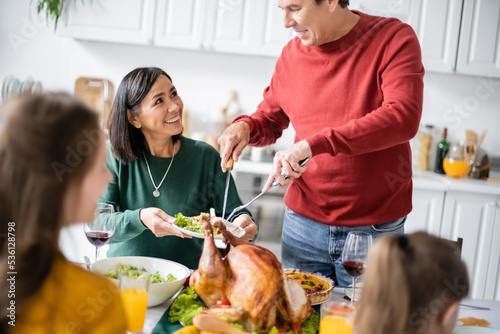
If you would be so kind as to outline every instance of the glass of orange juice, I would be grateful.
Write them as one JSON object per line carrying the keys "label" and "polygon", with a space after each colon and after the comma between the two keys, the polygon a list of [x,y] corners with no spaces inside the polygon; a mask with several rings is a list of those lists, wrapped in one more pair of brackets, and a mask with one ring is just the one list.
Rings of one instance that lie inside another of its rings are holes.
{"label": "glass of orange juice", "polygon": [[346,303],[328,302],[321,305],[321,318],[320,323],[319,334],[327,334],[331,333],[340,334],[352,334],[353,324],[354,309]]}
{"label": "glass of orange juice", "polygon": [[120,291],[123,304],[127,319],[127,329],[131,332],[139,332],[143,329],[147,306],[147,302],[150,276],[146,271],[129,270],[121,273],[119,278],[120,286]]}

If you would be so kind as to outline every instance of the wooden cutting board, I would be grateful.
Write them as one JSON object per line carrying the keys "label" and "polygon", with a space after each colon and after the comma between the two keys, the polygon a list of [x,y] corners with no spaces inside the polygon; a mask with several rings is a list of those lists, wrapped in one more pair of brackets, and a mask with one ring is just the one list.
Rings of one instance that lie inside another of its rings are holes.
{"label": "wooden cutting board", "polygon": [[100,116],[99,120],[102,128],[107,129],[107,122],[113,101],[114,87],[112,81],[102,78],[79,77],[76,81],[74,95],[88,105],[92,109],[96,111]]}

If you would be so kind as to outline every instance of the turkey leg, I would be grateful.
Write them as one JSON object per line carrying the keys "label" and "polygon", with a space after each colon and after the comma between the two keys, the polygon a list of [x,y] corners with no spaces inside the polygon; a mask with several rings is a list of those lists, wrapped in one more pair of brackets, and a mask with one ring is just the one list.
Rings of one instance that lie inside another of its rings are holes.
{"label": "turkey leg", "polygon": [[205,238],[202,254],[200,258],[198,269],[193,273],[190,279],[190,286],[194,287],[196,292],[208,307],[215,305],[217,301],[225,296],[225,286],[227,279],[227,265],[223,260],[216,246],[215,246],[210,218],[209,214],[202,214],[201,216],[203,229]]}

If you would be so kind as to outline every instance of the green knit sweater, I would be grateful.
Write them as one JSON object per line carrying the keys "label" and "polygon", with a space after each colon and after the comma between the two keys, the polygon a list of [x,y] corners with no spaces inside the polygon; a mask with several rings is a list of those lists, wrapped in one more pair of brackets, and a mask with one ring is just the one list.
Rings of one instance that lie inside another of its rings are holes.
{"label": "green knit sweater", "polygon": [[[114,176],[103,196],[103,201],[114,205],[116,213],[116,230],[107,253],[107,257],[122,256],[147,256],[167,259],[181,263],[192,269],[197,269],[204,239],[185,239],[174,236],[156,237],[140,220],[139,213],[142,208],[157,207],[172,216],[180,212],[187,216],[195,216],[214,207],[217,216],[221,216],[227,174],[223,173],[220,167],[220,158],[218,152],[206,143],[182,137],[179,150],[163,183],[159,189],[161,195],[157,198],[153,196],[154,188],[150,178],[145,160],[141,156],[137,161],[124,165],[113,156],[110,145],[108,149],[108,165]],[[155,185],[159,184],[169,165],[171,159],[152,156],[148,150],[145,153]],[[231,179],[227,202],[226,214],[230,213],[232,209],[242,204],[233,180]],[[237,216],[244,213],[251,214],[243,209]]]}

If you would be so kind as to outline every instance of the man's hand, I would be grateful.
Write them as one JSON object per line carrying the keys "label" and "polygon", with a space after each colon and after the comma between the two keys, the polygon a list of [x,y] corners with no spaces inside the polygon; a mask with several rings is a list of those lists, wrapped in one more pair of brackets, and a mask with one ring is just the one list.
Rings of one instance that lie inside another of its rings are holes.
{"label": "man's hand", "polygon": [[142,223],[153,232],[156,237],[161,237],[169,235],[177,236],[183,238],[193,238],[188,235],[183,233],[172,225],[176,222],[176,218],[168,215],[163,210],[153,207],[147,208],[141,209],[140,214],[140,218]]}
{"label": "man's hand", "polygon": [[231,125],[226,129],[218,139],[218,142],[220,146],[221,166],[223,172],[226,172],[226,165],[227,161],[232,154],[234,161],[237,161],[243,150],[247,145],[250,139],[250,128],[247,123],[242,121],[243,122],[238,122]]}
{"label": "man's hand", "polygon": [[[262,191],[265,192],[269,189],[274,179],[277,179],[281,186],[283,188],[292,183],[294,179],[299,177],[306,170],[306,166],[300,166],[300,162],[313,154],[306,140],[302,140],[287,148],[276,153],[273,160],[273,168]],[[286,180],[282,173],[282,171],[287,176]]]}
{"label": "man's hand", "polygon": [[254,221],[250,218],[250,216],[246,214],[243,214],[235,218],[233,222],[234,224],[239,226],[244,229],[246,233],[244,234],[242,238],[247,240],[251,240],[255,237],[258,232],[258,228]]}

